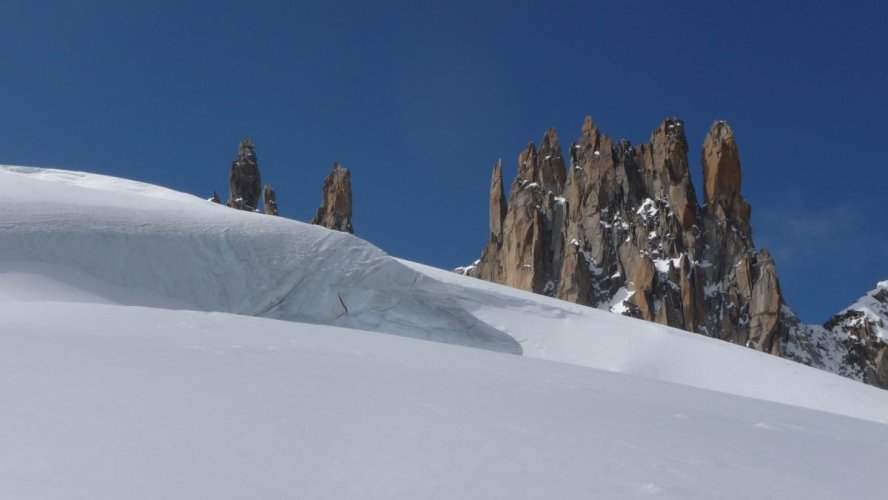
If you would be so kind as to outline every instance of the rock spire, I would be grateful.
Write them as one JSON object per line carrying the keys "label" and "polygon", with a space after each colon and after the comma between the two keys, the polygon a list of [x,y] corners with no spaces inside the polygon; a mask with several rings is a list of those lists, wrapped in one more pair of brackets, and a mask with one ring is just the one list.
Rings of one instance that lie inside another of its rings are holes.
{"label": "rock spire", "polygon": [[263,189],[264,211],[265,214],[275,216],[279,215],[275,192],[269,184],[266,184]]}
{"label": "rock spire", "polygon": [[236,209],[252,211],[257,210],[261,186],[261,181],[257,158],[255,154],[253,141],[247,137],[240,142],[238,154],[231,166],[229,180],[229,197],[228,206]]}
{"label": "rock spire", "polygon": [[349,170],[343,167],[338,163],[334,163],[331,171],[326,178],[323,185],[322,202],[318,209],[316,214],[310,223],[345,232],[354,233],[352,222],[352,195]]}
{"label": "rock spire", "polygon": [[748,233],[748,224],[752,210],[740,194],[742,176],[741,172],[739,154],[732,130],[726,121],[715,121],[705,139],[701,161],[703,166],[704,188],[704,200],[709,211],[720,220],[729,218],[745,226]]}

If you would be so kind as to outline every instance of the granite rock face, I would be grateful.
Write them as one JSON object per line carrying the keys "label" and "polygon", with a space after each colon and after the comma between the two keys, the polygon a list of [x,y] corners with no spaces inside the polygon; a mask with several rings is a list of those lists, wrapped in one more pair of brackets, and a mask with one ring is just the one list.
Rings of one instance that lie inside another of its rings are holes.
{"label": "granite rock face", "polygon": [[703,142],[701,158],[704,204],[698,204],[691,176],[683,121],[669,117],[653,131],[648,142],[633,147],[627,140],[615,141],[605,134],[587,116],[578,139],[568,147],[569,163],[567,170],[555,130],[545,132],[539,150],[531,143],[519,154],[517,174],[506,202],[501,161],[494,166],[490,191],[490,236],[478,262],[456,271],[471,276],[695,332],[793,360],[880,387],[888,388],[888,280],[821,326],[804,325],[784,302],[774,260],[766,249],[755,249],[750,224],[751,208],[741,194],[742,174],[739,151],[733,130],[724,120],[713,123]]}
{"label": "granite rock face", "polygon": [[255,211],[258,207],[261,185],[261,179],[253,143],[251,139],[245,138],[240,142],[238,154],[231,166],[229,178],[229,195],[228,206],[237,209],[251,211]]}
{"label": "granite rock face", "polygon": [[324,181],[322,202],[311,222],[313,224],[344,232],[354,233],[352,222],[352,195],[349,169],[342,168],[339,163],[334,163],[333,168]]}
{"label": "granite rock face", "polygon": [[624,140],[616,141],[601,132],[591,119],[586,117],[580,137],[568,147],[569,169],[555,130],[546,130],[538,150],[532,143],[518,156],[518,172],[505,202],[501,163],[494,166],[490,195],[490,237],[479,261],[460,272],[475,277],[711,336],[779,355],[790,326],[773,259],[767,251],[755,249],[749,224],[751,209],[741,194],[740,158],[733,132],[727,122],[715,121],[705,139],[701,157],[705,182],[704,205],[698,204],[689,169],[688,148],[682,120],[669,117],[653,131],[648,142],[635,146]]}
{"label": "granite rock face", "polygon": [[266,184],[263,189],[264,213],[268,215],[277,216],[279,215],[278,208],[276,201],[276,196],[275,192],[269,184]]}

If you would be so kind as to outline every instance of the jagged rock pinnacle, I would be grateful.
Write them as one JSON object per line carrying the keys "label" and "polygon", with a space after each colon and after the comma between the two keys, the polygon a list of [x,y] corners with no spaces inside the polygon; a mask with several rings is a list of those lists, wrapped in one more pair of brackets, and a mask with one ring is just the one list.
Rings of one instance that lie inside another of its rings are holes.
{"label": "jagged rock pinnacle", "polygon": [[688,146],[685,135],[683,121],[674,117],[669,117],[661,123],[651,136],[650,143],[640,148],[643,167],[643,176],[649,197],[653,199],[661,198],[667,200],[677,216],[683,230],[687,231],[696,223],[697,207],[696,195],[691,180],[688,157]]}
{"label": "jagged rock pinnacle", "polygon": [[554,128],[549,128],[541,141],[538,158],[540,162],[539,172],[541,177],[540,180],[542,186],[545,191],[554,193],[557,197],[562,194],[566,178],[566,172],[565,161],[562,155],[562,150],[556,132]]}
{"label": "jagged rock pinnacle", "polygon": [[558,197],[562,194],[566,177],[566,168],[560,144],[555,130],[550,127],[544,135],[538,151],[532,141],[520,154],[518,161],[519,165],[518,176],[512,187],[513,192],[517,189],[522,189],[526,186],[532,184],[538,185],[544,194],[551,192]]}
{"label": "jagged rock pinnacle", "polygon": [[228,206],[242,210],[255,211],[258,205],[261,186],[261,179],[253,142],[250,138],[244,138],[240,143],[237,156],[231,165],[229,181],[229,197]]}
{"label": "jagged rock pinnacle", "polygon": [[344,168],[338,163],[334,163],[331,171],[324,181],[322,202],[311,222],[313,224],[344,232],[354,233],[352,222],[352,193],[350,181],[350,171]]}
{"label": "jagged rock pinnacle", "polygon": [[707,205],[707,210],[719,221],[729,221],[744,233],[750,233],[749,223],[751,216],[751,207],[741,195],[741,186],[742,176],[738,148],[734,138],[734,133],[726,121],[715,121],[712,126],[704,142],[701,160],[703,165],[704,183],[704,199]]}
{"label": "jagged rock pinnacle", "polygon": [[591,133],[595,126],[591,117],[592,116],[586,116],[583,124],[581,129],[583,134],[586,134]]}
{"label": "jagged rock pinnacle", "polygon": [[268,184],[266,184],[263,189],[264,209],[264,213],[268,215],[277,216],[279,215],[278,208],[276,201],[276,196],[275,192],[272,187]]}
{"label": "jagged rock pinnacle", "polygon": [[702,156],[704,183],[704,202],[708,204],[713,200],[731,198],[740,194],[741,190],[741,171],[739,155],[733,132],[726,121],[716,121],[712,125],[704,141]]}

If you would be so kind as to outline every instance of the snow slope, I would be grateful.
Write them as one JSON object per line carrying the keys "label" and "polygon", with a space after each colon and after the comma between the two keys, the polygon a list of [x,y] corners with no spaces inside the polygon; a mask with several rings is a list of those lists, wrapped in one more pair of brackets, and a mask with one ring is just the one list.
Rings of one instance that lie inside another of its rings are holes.
{"label": "snow slope", "polygon": [[888,441],[888,392],[719,341],[491,284],[394,258],[356,237],[283,219],[236,211],[160,187],[90,174],[18,167],[0,168],[0,499],[283,498],[755,498],[881,498]]}
{"label": "snow slope", "polygon": [[225,312],[375,331],[576,364],[805,407],[881,422],[888,422],[888,393],[784,360],[697,335],[535,295],[395,259],[360,238],[289,220],[232,210],[192,196],[136,182],[85,173],[18,167],[0,167],[0,300],[82,302]]}
{"label": "snow slope", "polygon": [[327,498],[520,499],[725,498],[883,498],[888,429],[886,425],[611,372],[369,332],[227,314],[87,303],[3,300],[0,304],[0,402],[0,498],[88,500],[182,498],[242,499]]}

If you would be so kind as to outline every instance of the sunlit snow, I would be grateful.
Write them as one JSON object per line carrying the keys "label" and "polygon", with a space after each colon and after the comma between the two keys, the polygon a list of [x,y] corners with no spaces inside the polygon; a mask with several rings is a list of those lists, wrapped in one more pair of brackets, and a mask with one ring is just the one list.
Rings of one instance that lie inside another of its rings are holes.
{"label": "sunlit snow", "polygon": [[63,171],[0,167],[0,402],[0,499],[296,498],[881,498],[888,442],[888,392],[724,342],[496,285],[391,257],[359,238],[284,219],[233,210],[189,195],[120,179]]}

